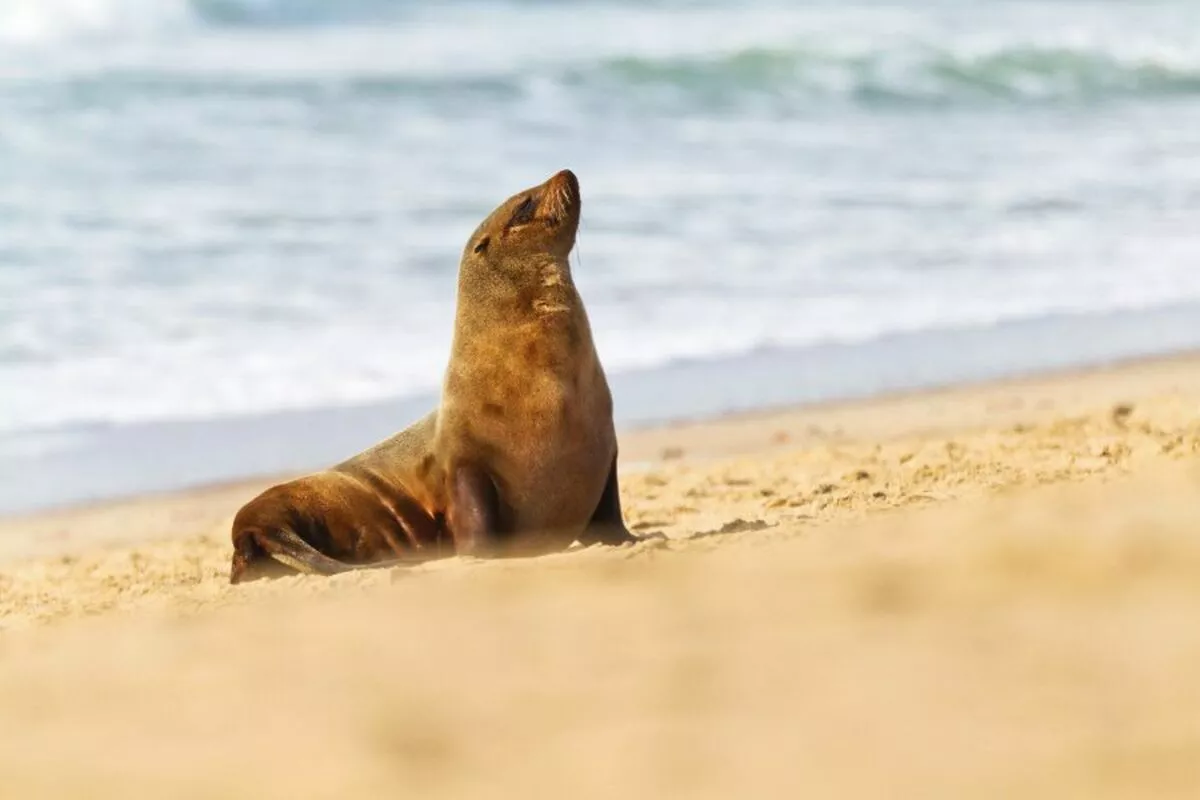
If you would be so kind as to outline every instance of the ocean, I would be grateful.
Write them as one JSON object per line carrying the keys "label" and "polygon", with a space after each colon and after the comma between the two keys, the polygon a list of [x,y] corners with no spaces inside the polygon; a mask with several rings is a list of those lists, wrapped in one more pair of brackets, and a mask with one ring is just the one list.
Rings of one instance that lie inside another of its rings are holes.
{"label": "ocean", "polygon": [[17,511],[268,472],[321,467],[403,426],[433,404],[449,349],[457,260],[470,230],[502,198],[567,166],[580,176],[585,211],[573,266],[624,425],[1016,374],[1200,347],[1200,5],[1186,0],[810,0],[806,1],[546,0],[0,0],[0,511]]}

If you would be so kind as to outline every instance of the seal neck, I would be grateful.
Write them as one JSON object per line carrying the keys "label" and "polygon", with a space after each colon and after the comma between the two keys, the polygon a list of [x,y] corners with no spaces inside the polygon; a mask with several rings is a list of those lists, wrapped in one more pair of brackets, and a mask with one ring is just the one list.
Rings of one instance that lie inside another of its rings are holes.
{"label": "seal neck", "polygon": [[545,254],[508,267],[482,270],[465,267],[460,271],[457,296],[456,329],[474,328],[482,324],[488,326],[526,324],[535,319],[550,315],[572,314],[582,309],[567,259]]}

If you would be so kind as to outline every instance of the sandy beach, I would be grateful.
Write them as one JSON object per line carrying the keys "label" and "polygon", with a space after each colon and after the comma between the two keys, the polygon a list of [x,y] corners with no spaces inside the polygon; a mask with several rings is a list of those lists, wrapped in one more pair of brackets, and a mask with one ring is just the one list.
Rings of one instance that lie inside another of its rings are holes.
{"label": "sandy beach", "polygon": [[326,579],[300,577],[229,587],[228,521],[239,506],[267,484],[262,480],[0,520],[0,797],[364,797],[416,791],[426,796],[979,797],[1192,797],[1200,784],[1200,356],[1180,356],[1076,373],[626,432],[622,440],[624,506],[632,528],[669,537],[628,548],[587,548],[543,558],[497,562],[449,560],[414,569],[380,570]]}

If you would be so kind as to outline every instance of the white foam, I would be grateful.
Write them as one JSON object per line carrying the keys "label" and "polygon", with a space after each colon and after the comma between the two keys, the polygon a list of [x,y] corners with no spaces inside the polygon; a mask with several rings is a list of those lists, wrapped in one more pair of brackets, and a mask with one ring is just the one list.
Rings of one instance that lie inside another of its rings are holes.
{"label": "white foam", "polygon": [[186,27],[195,22],[192,6],[187,0],[5,0],[0,5],[0,43],[21,44],[52,42],[84,36],[142,35]]}

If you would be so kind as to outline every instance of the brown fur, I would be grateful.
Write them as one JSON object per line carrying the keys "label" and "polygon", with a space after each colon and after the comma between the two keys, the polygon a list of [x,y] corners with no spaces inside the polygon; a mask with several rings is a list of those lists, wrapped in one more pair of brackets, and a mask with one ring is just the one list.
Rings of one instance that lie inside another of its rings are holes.
{"label": "brown fur", "polygon": [[571,173],[563,171],[539,187],[514,195],[479,226],[466,245],[460,270],[455,333],[435,435],[435,449],[451,473],[464,462],[482,470],[494,484],[500,500],[490,549],[495,552],[545,552],[565,548],[583,532],[593,517],[614,466],[617,448],[610,391],[594,348],[587,314],[573,283],[568,256],[574,244],[581,205],[577,180]]}
{"label": "brown fur", "polygon": [[439,409],[408,429],[330,470],[271,488],[245,506],[233,521],[233,583],[276,571],[281,564],[293,570],[326,574],[383,562],[423,560],[449,554],[500,555],[551,552],[575,542],[618,544],[635,540],[621,522],[611,395],[593,344],[586,312],[572,281],[568,257],[575,241],[581,205],[578,181],[566,170],[538,186],[518,193],[494,210],[469,238],[460,263],[455,331]]}
{"label": "brown fur", "polygon": [[326,471],[271,487],[244,506],[233,520],[233,552],[231,583],[295,571],[330,574],[387,559],[397,561],[425,560],[454,552],[439,509],[445,506],[436,490],[443,479],[433,475],[435,462],[429,450],[436,416],[432,413],[399,434]]}

